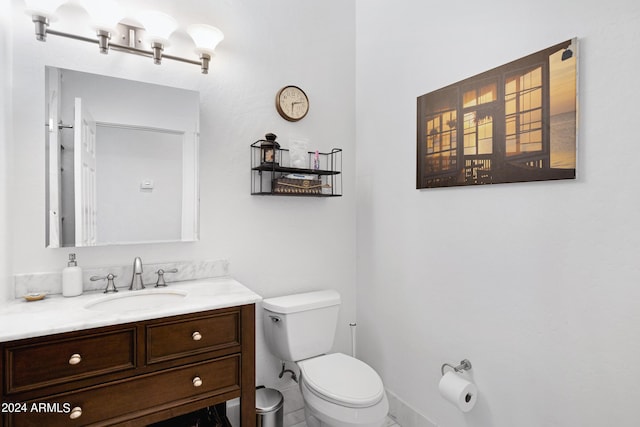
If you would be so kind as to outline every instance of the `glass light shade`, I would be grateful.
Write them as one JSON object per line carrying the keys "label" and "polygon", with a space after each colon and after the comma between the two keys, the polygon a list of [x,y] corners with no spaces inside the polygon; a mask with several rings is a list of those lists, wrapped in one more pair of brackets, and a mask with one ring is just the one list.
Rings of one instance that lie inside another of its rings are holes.
{"label": "glass light shade", "polygon": [[97,30],[104,30],[113,33],[115,32],[118,23],[124,18],[125,14],[124,9],[114,0],[81,0],[81,4],[88,13],[92,21],[93,28]]}
{"label": "glass light shade", "polygon": [[204,24],[192,24],[187,29],[188,33],[192,38],[196,46],[196,51],[199,53],[206,53],[211,55],[218,44],[224,39],[224,35],[218,28]]}
{"label": "glass light shade", "polygon": [[144,27],[147,35],[147,40],[152,43],[155,42],[161,43],[167,46],[170,35],[177,29],[178,25],[177,21],[169,15],[162,12],[154,11],[143,11],[137,17]]}
{"label": "glass light shade", "polygon": [[25,0],[26,6],[26,12],[30,15],[37,15],[44,16],[52,21],[56,19],[55,14],[56,9],[67,1],[65,0]]}

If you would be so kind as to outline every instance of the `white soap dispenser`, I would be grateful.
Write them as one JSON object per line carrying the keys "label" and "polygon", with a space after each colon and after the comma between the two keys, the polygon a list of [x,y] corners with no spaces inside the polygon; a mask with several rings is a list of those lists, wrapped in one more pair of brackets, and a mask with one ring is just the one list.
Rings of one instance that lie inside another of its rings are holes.
{"label": "white soap dispenser", "polygon": [[82,270],[79,266],[78,268],[75,254],[71,253],[69,256],[68,266],[62,270],[62,293],[64,297],[71,297],[81,295],[83,290],[82,275]]}

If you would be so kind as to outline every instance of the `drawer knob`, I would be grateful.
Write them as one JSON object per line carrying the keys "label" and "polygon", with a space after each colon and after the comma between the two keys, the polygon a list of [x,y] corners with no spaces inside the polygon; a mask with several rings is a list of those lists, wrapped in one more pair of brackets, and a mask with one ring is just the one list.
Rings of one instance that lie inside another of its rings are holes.
{"label": "drawer knob", "polygon": [[69,416],[71,420],[72,419],[76,419],[79,418],[82,414],[82,408],[80,407],[74,407],[71,411]]}
{"label": "drawer knob", "polygon": [[198,376],[194,377],[192,381],[194,386],[194,387],[198,387],[202,386],[203,382],[200,377],[196,377]]}
{"label": "drawer knob", "polygon": [[192,333],[192,338],[194,341],[198,341],[202,339],[202,335],[197,331]]}
{"label": "drawer knob", "polygon": [[70,358],[68,362],[71,365],[76,365],[80,363],[82,359],[80,354],[73,354]]}

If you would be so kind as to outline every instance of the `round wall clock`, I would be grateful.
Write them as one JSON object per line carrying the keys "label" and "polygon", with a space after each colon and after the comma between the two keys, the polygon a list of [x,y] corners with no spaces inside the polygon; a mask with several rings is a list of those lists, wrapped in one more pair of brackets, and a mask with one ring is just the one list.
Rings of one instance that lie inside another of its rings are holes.
{"label": "round wall clock", "polygon": [[276,96],[276,108],[279,114],[286,120],[294,122],[298,121],[305,117],[309,109],[309,101],[304,91],[296,86],[288,85],[279,90]]}

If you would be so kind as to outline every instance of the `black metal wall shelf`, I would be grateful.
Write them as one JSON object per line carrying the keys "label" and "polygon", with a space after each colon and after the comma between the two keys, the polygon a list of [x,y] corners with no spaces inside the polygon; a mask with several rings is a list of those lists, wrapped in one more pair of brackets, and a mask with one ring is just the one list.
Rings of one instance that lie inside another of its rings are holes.
{"label": "black metal wall shelf", "polygon": [[317,175],[333,175],[340,174],[340,171],[324,170],[307,169],[299,168],[285,167],[270,165],[263,165],[252,168],[252,170],[261,171],[266,171],[286,173]]}
{"label": "black metal wall shelf", "polygon": [[291,167],[290,150],[275,146],[273,154],[273,161],[265,163],[261,143],[265,141],[261,140],[251,144],[251,195],[258,195],[306,197],[337,197],[342,196],[342,150],[335,148],[326,153],[307,152],[306,161],[310,168]]}

